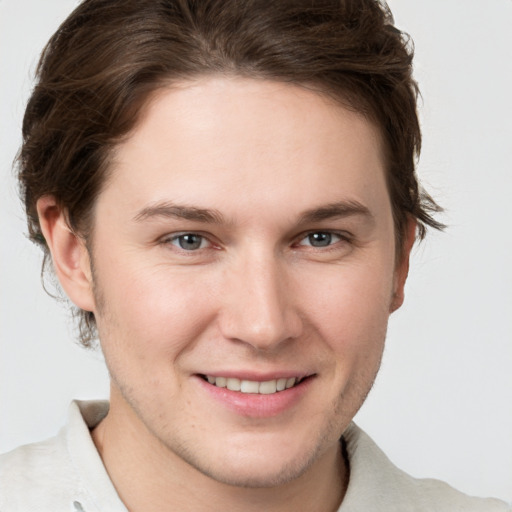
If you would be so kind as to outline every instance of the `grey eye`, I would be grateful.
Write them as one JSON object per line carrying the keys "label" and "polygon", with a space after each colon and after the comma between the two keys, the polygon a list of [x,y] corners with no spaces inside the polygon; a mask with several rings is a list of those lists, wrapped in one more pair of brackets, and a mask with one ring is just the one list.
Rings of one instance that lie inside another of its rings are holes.
{"label": "grey eye", "polygon": [[191,251],[199,249],[203,247],[206,242],[203,236],[197,234],[191,233],[187,233],[185,234],[179,235],[173,238],[172,242],[174,245],[178,245],[181,249]]}
{"label": "grey eye", "polygon": [[311,246],[316,247],[325,247],[330,245],[333,241],[333,234],[328,232],[314,232],[316,233],[311,233],[307,236],[307,240]]}

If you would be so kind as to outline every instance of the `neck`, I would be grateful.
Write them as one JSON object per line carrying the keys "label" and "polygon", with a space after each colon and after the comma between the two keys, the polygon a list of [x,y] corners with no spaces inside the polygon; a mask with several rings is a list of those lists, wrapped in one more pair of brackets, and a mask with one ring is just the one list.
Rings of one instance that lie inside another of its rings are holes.
{"label": "neck", "polygon": [[148,510],[159,510],[163,512],[175,510],[222,512],[230,510],[281,512],[318,510],[335,512],[343,499],[348,483],[348,465],[343,456],[341,443],[337,443],[332,449],[320,456],[308,470],[296,479],[275,487],[256,488],[231,486],[213,479],[199,471],[166,447],[150,433],[134,412],[117,406],[112,400],[109,415],[92,431],[92,437],[112,481],[122,501],[131,512],[142,512]]}

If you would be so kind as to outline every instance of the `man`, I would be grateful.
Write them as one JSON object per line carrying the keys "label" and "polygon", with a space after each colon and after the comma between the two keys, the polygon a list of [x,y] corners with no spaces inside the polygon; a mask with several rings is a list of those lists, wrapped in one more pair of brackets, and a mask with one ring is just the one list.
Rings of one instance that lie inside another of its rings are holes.
{"label": "man", "polygon": [[375,445],[351,421],[370,389],[380,364],[389,314],[401,306],[411,246],[427,225],[441,227],[431,216],[436,204],[419,190],[413,168],[420,137],[415,108],[416,89],[410,75],[411,58],[401,34],[391,26],[388,13],[376,2],[289,2],[232,2],[85,1],[51,39],[40,64],[38,83],[27,108],[19,168],[32,238],[50,255],[62,288],[80,311],[83,344],[89,343],[97,331],[111,377],[110,407],[102,403],[74,404],[68,426],[56,439],[7,454],[2,461],[2,510],[83,510],[342,510],[507,510],[501,502],[468,498],[439,482],[414,480],[392,466]]}

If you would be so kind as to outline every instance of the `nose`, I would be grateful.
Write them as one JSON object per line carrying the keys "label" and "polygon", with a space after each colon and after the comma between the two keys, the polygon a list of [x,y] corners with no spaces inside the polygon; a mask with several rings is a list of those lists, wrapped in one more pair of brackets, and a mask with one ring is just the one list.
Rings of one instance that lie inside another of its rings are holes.
{"label": "nose", "polygon": [[287,277],[287,272],[275,257],[263,255],[259,257],[248,257],[239,262],[236,269],[231,268],[225,283],[224,296],[222,302],[223,306],[220,316],[220,324],[222,333],[225,338],[245,343],[260,351],[269,351],[273,350],[285,341],[299,337],[302,332],[302,321],[296,303],[296,296],[291,282]]}

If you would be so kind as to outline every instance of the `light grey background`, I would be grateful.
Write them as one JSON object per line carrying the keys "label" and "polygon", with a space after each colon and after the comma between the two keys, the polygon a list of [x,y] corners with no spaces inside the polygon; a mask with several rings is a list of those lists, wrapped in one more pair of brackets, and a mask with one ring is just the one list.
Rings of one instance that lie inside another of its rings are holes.
{"label": "light grey background", "polygon": [[[414,475],[441,478],[471,495],[493,495],[512,502],[512,200],[512,63],[512,0],[390,0],[398,26],[412,34],[416,45],[416,73],[424,98],[421,114],[425,143],[419,169],[424,184],[447,210],[444,220],[451,226],[445,234],[432,234],[414,253],[405,306],[392,317],[383,367],[374,390],[356,420],[372,435],[395,463]],[[63,307],[45,295],[40,285],[40,252],[24,238],[25,224],[10,166],[20,141],[21,119],[38,55],[49,36],[77,3],[73,0],[0,0],[0,263],[0,451],[53,435],[64,421],[68,402],[73,398],[107,397],[108,379],[100,355],[89,354],[74,345],[72,327]]]}

